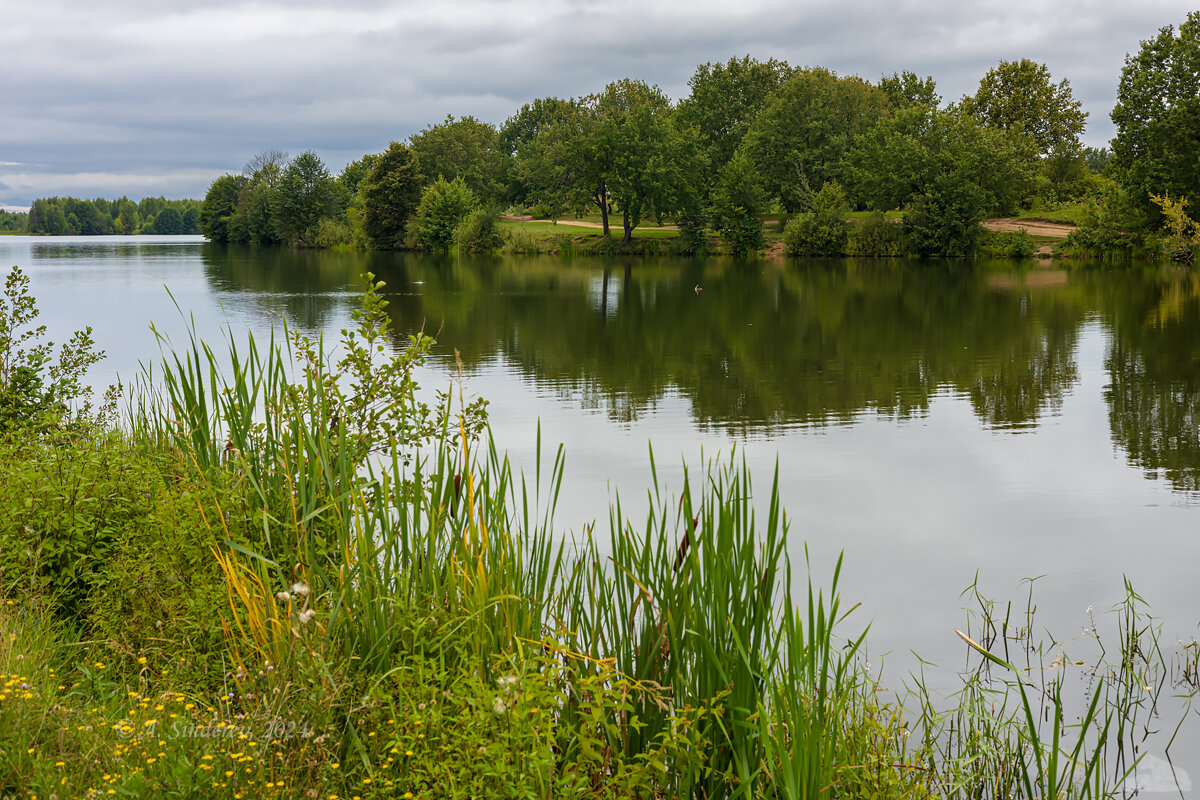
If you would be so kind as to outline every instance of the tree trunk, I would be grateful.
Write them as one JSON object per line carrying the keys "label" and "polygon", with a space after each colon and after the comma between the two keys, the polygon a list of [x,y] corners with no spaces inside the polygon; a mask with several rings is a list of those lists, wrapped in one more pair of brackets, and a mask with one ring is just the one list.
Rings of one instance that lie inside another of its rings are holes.
{"label": "tree trunk", "polygon": [[602,179],[598,182],[596,200],[600,209],[602,220],[604,237],[610,236],[607,196],[606,186],[604,180]]}
{"label": "tree trunk", "polygon": [[623,222],[624,236],[622,244],[628,246],[631,241],[632,231],[629,212],[627,209],[623,209]]}

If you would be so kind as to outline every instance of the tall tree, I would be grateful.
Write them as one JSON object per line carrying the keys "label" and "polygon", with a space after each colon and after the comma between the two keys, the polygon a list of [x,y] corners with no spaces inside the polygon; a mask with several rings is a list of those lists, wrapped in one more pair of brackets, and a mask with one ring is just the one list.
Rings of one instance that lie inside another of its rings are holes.
{"label": "tall tree", "polygon": [[605,234],[609,234],[610,215],[614,206],[622,213],[623,242],[629,243],[633,230],[644,218],[671,215],[682,208],[689,193],[689,182],[696,171],[698,151],[693,129],[679,126],[673,118],[671,103],[658,87],[625,78],[606,86],[604,91],[558,108],[542,122],[526,158],[522,159],[521,174],[533,197],[557,213],[566,210],[581,212],[589,206],[599,209]]}
{"label": "tall tree", "polygon": [[534,157],[539,134],[546,132],[554,125],[559,124],[576,111],[574,102],[553,97],[537,99],[522,106],[519,112],[508,119],[500,130],[501,149],[508,160],[509,166],[506,173],[508,184],[506,199],[517,204],[527,205],[531,189],[529,169],[531,164],[530,159]]}
{"label": "tall tree", "polygon": [[611,159],[609,143],[600,134],[599,116],[592,97],[557,105],[539,120],[532,141],[522,147],[517,170],[522,182],[527,189],[528,199],[547,208],[554,219],[568,211],[580,213],[591,205],[600,211],[605,236],[609,233],[609,215],[611,204],[607,183]]}
{"label": "tall tree", "polygon": [[962,108],[986,125],[1007,130],[1022,130],[1033,138],[1039,155],[1062,154],[1077,154],[1082,148],[1079,138],[1085,127],[1087,114],[1082,109],[1081,102],[1074,99],[1069,83],[1066,79],[1055,84],[1047,67],[1027,59],[1016,61],[1002,61],[982,77],[975,96],[963,97]]}
{"label": "tall tree", "polygon": [[362,182],[369,176],[374,165],[380,156],[376,154],[366,154],[360,158],[347,164],[336,178],[348,195],[352,197],[356,195]]}
{"label": "tall tree", "polygon": [[293,158],[281,176],[271,207],[273,224],[282,242],[305,246],[313,244],[318,224],[324,219],[333,217],[343,212],[346,202],[344,192],[331,175],[321,159],[312,151],[306,151]]}
{"label": "tall tree", "polygon": [[230,242],[229,222],[236,209],[239,196],[246,181],[245,176],[226,174],[216,179],[210,187],[201,206],[199,221],[201,233],[211,241],[221,243]]}
{"label": "tall tree", "polygon": [[941,104],[941,97],[936,90],[936,83],[932,77],[921,78],[912,72],[907,71],[880,78],[879,87],[887,96],[893,107],[897,109],[913,106],[936,108]]}
{"label": "tall tree", "polygon": [[230,241],[254,244],[277,244],[282,240],[273,219],[273,209],[277,189],[288,164],[288,154],[279,150],[266,150],[255,155],[244,166],[242,172],[245,181],[238,199],[237,207],[230,220],[229,227]]}
{"label": "tall tree", "polygon": [[593,102],[599,121],[597,137],[609,151],[611,159],[607,185],[612,199],[622,213],[623,243],[628,244],[634,230],[644,218],[659,218],[679,210],[686,190],[687,164],[696,157],[695,146],[687,146],[687,129],[678,128],[673,121],[670,101],[658,87],[628,79],[609,84]]}
{"label": "tall tree", "polygon": [[763,62],[745,56],[741,58],[732,58],[726,63],[706,63],[698,67],[689,82],[691,95],[679,104],[678,113],[683,126],[694,126],[697,130],[708,161],[708,174],[711,182],[731,158],[757,116],[776,95],[795,71],[784,61],[773,59]]}
{"label": "tall tree", "polygon": [[754,165],[744,151],[739,150],[722,168],[713,191],[711,216],[713,226],[732,255],[743,256],[757,252],[765,243],[761,214],[766,211],[768,195],[762,184],[762,178]]}
{"label": "tall tree", "polygon": [[161,211],[155,219],[154,228],[156,233],[162,235],[178,235],[186,233],[183,216],[177,208],[169,206]]}
{"label": "tall tree", "polygon": [[1200,205],[1200,134],[1200,12],[1191,12],[1177,31],[1171,26],[1163,27],[1155,38],[1141,42],[1139,53],[1126,57],[1118,89],[1118,100],[1111,114],[1118,133],[1113,140],[1110,167],[1137,207],[1158,216],[1150,198],[1151,193],[1189,196],[1193,203],[1193,214]]}
{"label": "tall tree", "polygon": [[498,201],[504,194],[506,187],[506,164],[499,133],[495,127],[470,116],[457,119],[449,115],[443,122],[425,129],[411,137],[410,147],[427,182],[443,176],[448,182],[460,177],[476,197],[487,203]]}
{"label": "tall tree", "polygon": [[741,145],[763,176],[765,188],[779,198],[789,213],[806,209],[814,192],[828,182],[843,182],[842,163],[856,136],[868,131],[889,112],[890,102],[882,90],[855,76],[842,78],[824,68],[798,70],[768,106],[755,119]]}
{"label": "tall tree", "polygon": [[374,247],[381,249],[399,249],[404,246],[406,225],[417,208],[421,197],[421,179],[410,150],[402,144],[393,140],[385,152],[376,159],[367,178],[363,182],[360,190],[363,202],[363,229]]}
{"label": "tall tree", "polygon": [[1012,210],[1032,188],[1034,141],[1024,132],[988,127],[958,109],[935,109],[916,105],[901,109],[859,139],[846,158],[846,173],[853,183],[855,196],[874,209],[905,208],[909,231],[918,249],[925,254],[962,255],[970,252],[982,231],[979,224],[990,212]]}

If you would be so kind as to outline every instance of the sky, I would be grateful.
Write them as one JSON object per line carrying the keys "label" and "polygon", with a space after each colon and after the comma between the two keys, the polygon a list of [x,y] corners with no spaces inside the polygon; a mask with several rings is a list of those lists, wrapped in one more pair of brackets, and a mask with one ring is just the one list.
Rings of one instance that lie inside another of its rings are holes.
{"label": "sky", "polygon": [[1102,147],[1114,133],[1109,119],[1124,58],[1165,25],[1180,25],[1194,5],[1174,0],[965,0],[815,0],[663,1],[503,0],[361,0],[270,2],[195,0],[186,4],[143,0],[43,0],[8,4],[0,31],[0,206],[20,208],[43,196],[202,198],[214,178],[240,169],[256,152],[315,150],[335,174],[348,162],[452,116],[470,115],[498,124],[537,96],[582,96],[624,76],[657,84],[675,100],[684,98],[696,65],[748,55],[870,78],[907,70],[934,77],[945,102],[973,93],[983,73],[1001,61],[1027,58],[1046,64],[1055,80],[1066,78],[1089,116],[1085,143]]}

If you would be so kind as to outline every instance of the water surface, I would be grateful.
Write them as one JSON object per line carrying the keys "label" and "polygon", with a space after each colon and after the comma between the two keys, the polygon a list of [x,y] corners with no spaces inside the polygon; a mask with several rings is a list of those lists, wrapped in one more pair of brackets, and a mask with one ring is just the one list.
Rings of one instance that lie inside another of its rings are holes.
{"label": "water surface", "polygon": [[[131,375],[158,355],[149,323],[173,338],[185,335],[184,309],[203,337],[219,341],[222,326],[262,333],[280,322],[327,335],[346,325],[365,270],[384,278],[397,330],[438,333],[438,345],[421,379],[427,388],[449,385],[457,351],[465,367],[467,392],[487,398],[496,439],[519,464],[531,464],[538,421],[545,441],[565,444],[569,465],[558,517],[567,536],[606,516],[608,499],[618,490],[627,501],[643,495],[650,481],[648,447],[652,442],[661,480],[677,483],[683,464],[735,451],[748,460],[764,497],[776,464],[800,574],[806,543],[818,581],[824,584],[838,554],[844,552],[843,606],[861,602],[859,625],[871,622],[870,647],[896,681],[915,663],[910,650],[942,666],[947,688],[964,655],[953,629],[964,624],[962,590],[973,581],[993,597],[1023,601],[1031,577],[1042,623],[1059,638],[1079,636],[1090,606],[1103,611],[1121,599],[1125,575],[1165,621],[1167,642],[1195,637],[1200,605],[1195,573],[1200,551],[1200,275],[1180,268],[1046,264],[847,261],[608,260],[525,257],[475,259],[384,254],[341,254],[224,248],[187,237],[54,239],[0,237],[0,263],[25,268],[56,342],[86,324],[110,357],[90,376],[98,385]],[[1175,751],[1175,764],[1200,773],[1200,757]]]}

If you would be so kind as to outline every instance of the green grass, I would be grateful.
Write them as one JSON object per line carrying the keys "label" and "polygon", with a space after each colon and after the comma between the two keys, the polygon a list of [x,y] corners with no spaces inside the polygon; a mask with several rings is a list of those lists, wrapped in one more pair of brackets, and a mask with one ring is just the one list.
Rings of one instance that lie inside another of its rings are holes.
{"label": "green grass", "polygon": [[1086,210],[1086,204],[1082,203],[1062,205],[1058,209],[1027,210],[1021,211],[1015,217],[1019,219],[1034,220],[1080,225],[1083,221],[1083,216]]}
{"label": "green grass", "polygon": [[[860,220],[869,218],[874,213],[869,211],[858,211],[854,212],[849,212],[845,215],[848,220]],[[902,220],[904,212],[896,210],[884,212],[884,218],[890,220]]]}
{"label": "green grass", "polygon": [[[542,235],[568,234],[574,236],[595,237],[602,238],[604,233],[601,229],[584,226],[572,225],[570,220],[561,220],[556,223],[544,220],[532,221],[502,221],[498,224],[502,230],[520,230]],[[677,238],[679,234],[677,230],[641,226],[633,231],[634,238]],[[620,239],[624,235],[619,221],[610,226],[610,236]]]}

